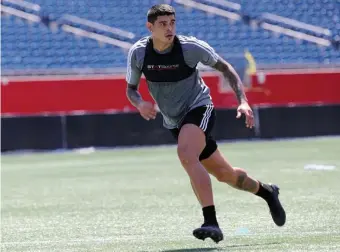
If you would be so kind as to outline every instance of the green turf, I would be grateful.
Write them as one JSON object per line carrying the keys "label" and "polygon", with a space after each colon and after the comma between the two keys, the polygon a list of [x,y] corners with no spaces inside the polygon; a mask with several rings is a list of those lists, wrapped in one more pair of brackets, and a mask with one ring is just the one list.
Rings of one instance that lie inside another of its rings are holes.
{"label": "green turf", "polygon": [[[340,138],[316,138],[288,141],[226,143],[220,147],[233,165],[246,168],[250,174],[263,181],[277,183],[281,188],[280,196],[287,212],[287,223],[283,228],[276,227],[272,221],[264,201],[248,193],[237,191],[213,179],[215,199],[220,225],[225,235],[225,240],[216,245],[211,240],[201,241],[192,237],[192,230],[200,225],[202,220],[201,211],[192,191],[186,174],[177,161],[175,147],[164,147],[100,151],[85,156],[76,153],[13,155],[2,157],[2,227],[2,251],[50,251],[162,251],[166,252],[223,251],[319,251],[323,252],[340,251]],[[333,165],[337,168],[331,171],[304,170],[304,165],[309,163]]]}

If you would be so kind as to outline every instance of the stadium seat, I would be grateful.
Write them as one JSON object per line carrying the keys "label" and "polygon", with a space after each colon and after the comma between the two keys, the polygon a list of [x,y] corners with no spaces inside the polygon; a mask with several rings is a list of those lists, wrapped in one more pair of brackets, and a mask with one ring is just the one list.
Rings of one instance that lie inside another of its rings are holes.
{"label": "stadium seat", "polygon": [[[111,45],[101,45],[92,39],[74,36],[61,30],[53,31],[41,23],[30,24],[15,17],[2,15],[1,20],[2,24],[1,39],[3,49],[1,57],[2,63],[2,70],[10,69],[79,68],[87,67],[92,68],[124,68],[126,64],[126,51]],[[298,41],[288,36],[275,34],[259,27],[254,28],[240,21],[232,23],[225,18],[208,14],[202,10],[190,9],[174,2],[178,18],[177,30],[179,34],[192,35],[206,40],[225,58],[237,54],[242,55],[246,49],[250,51],[258,64],[297,63],[323,63],[328,64],[340,62],[340,53],[330,46],[325,48],[306,41]],[[150,6],[161,1],[151,0],[114,1],[98,0],[76,0],[72,1],[64,0],[33,0],[29,2],[41,5],[41,13],[47,13],[57,19],[66,14],[73,15],[110,26],[120,28],[134,33],[136,37],[128,42],[133,43],[142,36],[148,35],[145,25],[147,11]],[[233,2],[240,3],[242,12],[256,17],[267,12],[329,29],[333,35],[340,34],[340,13],[339,2],[328,0],[311,0],[306,3],[297,3],[293,0],[260,0],[255,4],[251,4],[246,0],[234,0]],[[196,0],[201,3],[208,3],[204,0]]]}

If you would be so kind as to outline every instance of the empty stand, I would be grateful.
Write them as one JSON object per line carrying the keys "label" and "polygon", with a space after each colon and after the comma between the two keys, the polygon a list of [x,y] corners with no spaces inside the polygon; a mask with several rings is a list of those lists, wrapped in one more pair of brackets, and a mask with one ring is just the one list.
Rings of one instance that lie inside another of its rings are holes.
{"label": "empty stand", "polygon": [[[225,58],[243,54],[247,48],[259,64],[312,64],[316,63],[327,64],[340,62],[340,52],[331,46],[323,46],[300,40],[281,34],[276,34],[261,27],[254,27],[245,23],[241,20],[232,21],[228,18],[210,14],[202,10],[192,9],[186,7],[177,1],[162,1],[174,4],[177,12],[177,30],[179,34],[192,35],[206,40]],[[2,70],[11,69],[47,69],[98,68],[124,68],[126,64],[126,52],[117,46],[98,42],[89,38],[75,36],[60,29],[54,31],[41,23],[29,23],[13,16],[2,15],[1,19],[2,25],[1,37],[2,47]],[[71,1],[61,0],[33,0],[29,2],[41,7],[35,10],[28,10],[28,12],[47,16],[54,20],[62,20],[65,15],[70,15],[102,24],[109,27],[115,27],[134,34],[120,39],[129,43],[133,43],[142,36],[148,35],[145,25],[146,19],[146,13],[150,6],[161,1],[151,0],[112,1],[96,0],[75,0]],[[271,18],[270,14],[277,15],[315,26],[324,28],[325,32],[318,35],[323,38],[333,38],[340,33],[340,25],[339,2],[329,0],[315,0],[301,1],[287,0],[283,1],[263,0],[256,1],[242,0],[233,0],[234,5],[222,0],[196,0],[196,2],[207,4],[235,13],[246,13],[251,17],[258,17]]]}

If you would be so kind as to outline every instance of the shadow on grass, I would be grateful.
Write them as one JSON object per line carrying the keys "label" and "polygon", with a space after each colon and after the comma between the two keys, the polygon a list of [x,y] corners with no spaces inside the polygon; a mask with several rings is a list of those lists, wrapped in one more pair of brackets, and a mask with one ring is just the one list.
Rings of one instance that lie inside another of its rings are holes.
{"label": "shadow on grass", "polygon": [[215,248],[211,247],[213,248],[199,248],[183,249],[167,250],[161,250],[161,252],[201,252],[216,251],[220,251],[223,249],[219,248]]}
{"label": "shadow on grass", "polygon": [[269,243],[265,243],[259,244],[261,243],[255,244],[243,244],[229,245],[221,247],[200,248],[181,249],[167,250],[161,250],[161,252],[204,252],[217,251],[221,251],[232,248],[240,248],[244,247],[244,248],[248,247],[261,246],[267,246],[281,244],[278,242],[271,242]]}

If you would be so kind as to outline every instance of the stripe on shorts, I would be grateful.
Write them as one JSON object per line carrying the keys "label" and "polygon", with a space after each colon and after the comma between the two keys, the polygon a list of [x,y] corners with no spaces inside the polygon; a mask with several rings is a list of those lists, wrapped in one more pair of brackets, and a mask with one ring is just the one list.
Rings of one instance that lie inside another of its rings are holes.
{"label": "stripe on shorts", "polygon": [[213,105],[208,105],[206,106],[207,108],[203,116],[200,126],[201,129],[205,132],[207,128],[211,114],[211,113],[213,109]]}

